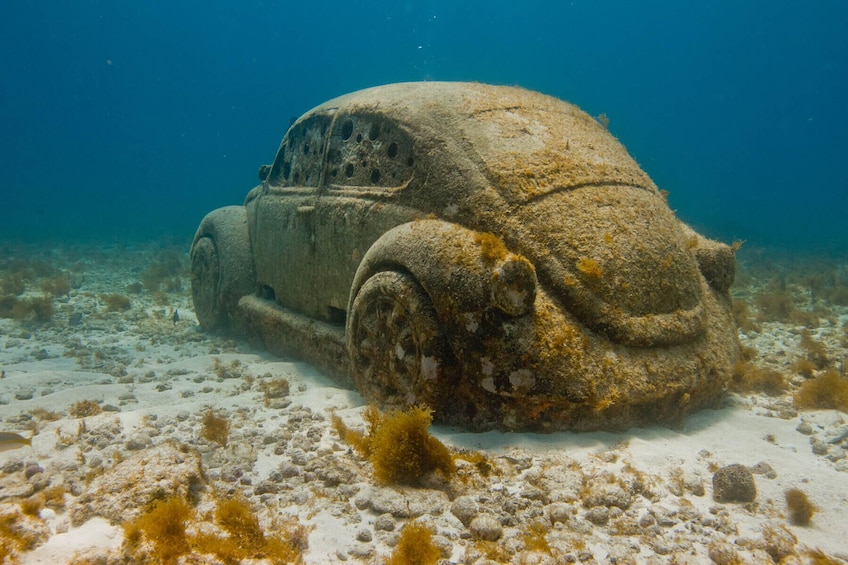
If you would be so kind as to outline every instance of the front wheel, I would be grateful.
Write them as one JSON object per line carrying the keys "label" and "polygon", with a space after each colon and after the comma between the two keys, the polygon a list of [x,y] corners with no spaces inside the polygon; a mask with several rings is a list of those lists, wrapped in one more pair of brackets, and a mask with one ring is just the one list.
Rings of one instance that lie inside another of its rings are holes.
{"label": "front wheel", "polygon": [[382,407],[405,409],[413,405],[426,404],[438,412],[444,405],[448,356],[448,349],[435,312],[429,297],[413,277],[402,273],[387,271],[375,274],[362,285],[353,302],[347,325],[347,346],[350,357],[352,377],[361,395],[369,402],[375,402]]}
{"label": "front wheel", "polygon": [[192,297],[198,322],[203,329],[209,330],[225,328],[229,325],[239,299],[255,291],[255,273],[250,244],[246,211],[243,206],[229,206],[212,211],[202,221],[195,236],[190,254],[191,262],[191,279]]}

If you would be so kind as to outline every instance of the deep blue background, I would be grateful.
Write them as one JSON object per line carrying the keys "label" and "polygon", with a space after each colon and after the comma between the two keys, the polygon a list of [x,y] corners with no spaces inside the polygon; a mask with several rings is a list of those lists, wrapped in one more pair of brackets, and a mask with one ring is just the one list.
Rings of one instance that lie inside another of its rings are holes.
{"label": "deep blue background", "polygon": [[270,161],[291,118],[333,96],[367,86],[403,80],[469,80],[525,86],[572,101],[594,115],[607,113],[611,128],[662,189],[670,190],[670,203],[682,217],[711,236],[808,249],[848,250],[848,43],[848,4],[844,0],[708,2],[610,0],[350,2],[76,0],[72,2],[17,0],[0,6],[0,241],[12,238],[132,239],[166,234],[189,238],[207,210],[241,201],[255,182],[257,165]]}

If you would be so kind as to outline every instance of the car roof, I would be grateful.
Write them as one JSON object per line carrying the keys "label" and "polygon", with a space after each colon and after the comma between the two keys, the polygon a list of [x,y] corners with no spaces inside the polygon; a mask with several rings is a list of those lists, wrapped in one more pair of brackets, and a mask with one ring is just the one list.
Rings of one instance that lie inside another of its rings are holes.
{"label": "car roof", "polygon": [[460,154],[478,165],[489,184],[509,200],[525,201],[554,191],[598,184],[606,185],[617,184],[656,190],[656,186],[603,124],[573,105],[553,97],[518,87],[462,82],[406,82],[368,88],[332,99],[307,112],[299,121],[317,114],[377,114],[394,121],[412,135],[418,148],[431,157],[458,160]]}

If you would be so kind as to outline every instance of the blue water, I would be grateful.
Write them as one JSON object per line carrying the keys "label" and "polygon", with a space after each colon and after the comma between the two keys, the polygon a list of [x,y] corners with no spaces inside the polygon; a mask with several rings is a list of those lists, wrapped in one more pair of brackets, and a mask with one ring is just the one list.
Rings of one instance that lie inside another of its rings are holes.
{"label": "blue water", "polygon": [[338,2],[118,0],[30,1],[3,2],[0,13],[0,239],[190,237],[203,215],[214,207],[240,202],[256,181],[257,166],[270,161],[291,118],[333,96],[372,85],[407,80],[468,80],[525,86],[574,102],[593,115],[607,113],[611,129],[663,190],[681,217],[712,237],[805,249],[848,250],[848,12],[843,0],[710,2],[609,0],[523,1]]}

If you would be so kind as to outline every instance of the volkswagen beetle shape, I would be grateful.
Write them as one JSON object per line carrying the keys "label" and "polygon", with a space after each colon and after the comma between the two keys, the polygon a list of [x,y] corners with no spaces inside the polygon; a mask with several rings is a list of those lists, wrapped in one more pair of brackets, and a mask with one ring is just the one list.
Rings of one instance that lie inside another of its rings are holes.
{"label": "volkswagen beetle shape", "polygon": [[284,137],[272,165],[260,167],[260,184],[249,192],[243,205],[213,210],[200,224],[191,248],[192,297],[200,326],[259,336],[271,352],[301,356],[383,408],[429,404],[438,421],[478,429],[499,428],[508,430],[613,429],[654,422],[674,422],[690,411],[715,403],[721,397],[739,350],[728,290],[736,272],[733,249],[696,233],[674,216],[661,192],[604,126],[571,104],[525,89],[469,83],[421,82],[381,86],[342,96],[316,107],[294,122]]}

